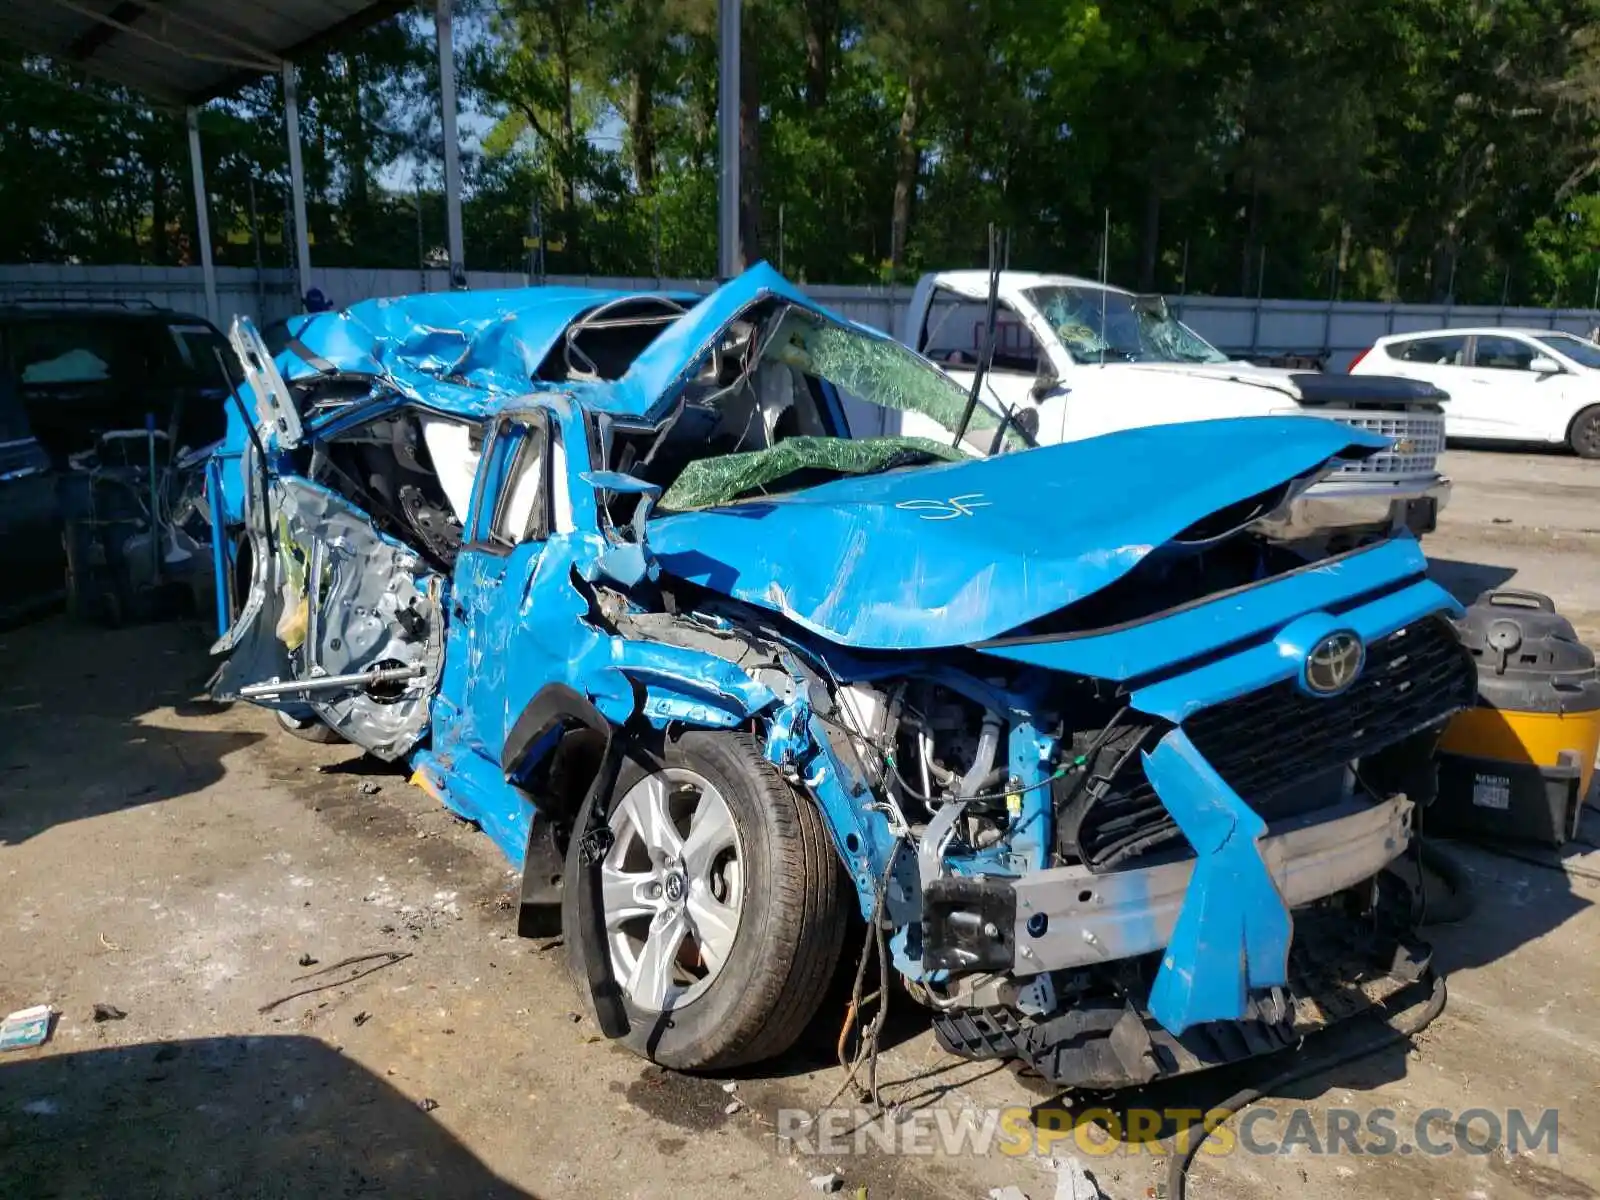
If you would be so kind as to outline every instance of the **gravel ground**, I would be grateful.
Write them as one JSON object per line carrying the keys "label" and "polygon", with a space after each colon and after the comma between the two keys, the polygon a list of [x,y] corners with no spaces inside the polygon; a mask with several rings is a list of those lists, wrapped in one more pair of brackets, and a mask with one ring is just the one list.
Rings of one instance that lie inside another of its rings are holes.
{"label": "gravel ground", "polygon": [[[841,1012],[833,1006],[793,1055],[731,1079],[666,1074],[612,1047],[582,1018],[555,948],[514,936],[514,873],[483,836],[438,808],[399,773],[340,747],[311,746],[279,734],[266,713],[204,701],[205,632],[180,624],[105,633],[53,620],[0,635],[0,804],[0,1011],[49,1002],[61,1013],[48,1044],[0,1058],[0,1196],[447,1196],[624,1197],[816,1196],[809,1178],[838,1171],[846,1196],[979,1198],[1008,1185],[1034,1200],[1157,1196],[1164,1161],[1124,1146],[1059,1142],[1055,1157],[990,1152],[813,1154],[777,1137],[781,1109],[821,1107],[840,1084],[831,1049]],[[1570,853],[1567,872],[1465,850],[1480,904],[1469,923],[1430,931],[1452,989],[1446,1014],[1415,1042],[1311,1078],[1268,1103],[1281,1114],[1300,1104],[1324,1130],[1332,1108],[1391,1108],[1402,1131],[1428,1107],[1560,1110],[1558,1154],[1228,1155],[1200,1160],[1190,1195],[1255,1200],[1595,1197],[1600,1194],[1600,914],[1600,853]],[[1456,494],[1428,548],[1444,581],[1464,594],[1506,583],[1548,590],[1600,642],[1598,465],[1555,456],[1451,452]],[[880,1074],[911,1130],[1050,1099],[1000,1065],[962,1063],[940,1052],[922,1020],[902,1004]],[[1205,1108],[1239,1084],[1239,1075],[1181,1080],[1150,1098],[1164,1106]],[[1287,1140],[1284,1119],[1257,1124],[1258,1140]],[[97,1003],[126,1014],[96,1021]]]}

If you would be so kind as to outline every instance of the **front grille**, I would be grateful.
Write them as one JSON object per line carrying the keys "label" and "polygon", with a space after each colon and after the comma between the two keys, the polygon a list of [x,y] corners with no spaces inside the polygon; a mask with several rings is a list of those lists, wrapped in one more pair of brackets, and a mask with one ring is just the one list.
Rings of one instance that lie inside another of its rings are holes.
{"label": "front grille", "polygon": [[[1291,679],[1199,712],[1183,724],[1191,740],[1227,783],[1268,822],[1321,804],[1317,784],[1353,760],[1376,754],[1472,702],[1476,688],[1475,671],[1447,621],[1429,617],[1367,646],[1367,661],[1357,682],[1338,696],[1321,698],[1307,694]],[[1144,774],[1138,748],[1151,749],[1168,727],[1146,726],[1130,730],[1106,746],[1089,768],[1104,777],[1077,791],[1074,778],[1057,783],[1061,850],[1096,870],[1105,870],[1139,853],[1182,836]]]}
{"label": "front grille", "polygon": [[1358,462],[1348,463],[1334,470],[1333,479],[1411,478],[1435,475],[1437,457],[1445,450],[1445,417],[1436,413],[1388,412],[1358,412],[1320,413],[1344,424],[1391,439],[1394,445]]}

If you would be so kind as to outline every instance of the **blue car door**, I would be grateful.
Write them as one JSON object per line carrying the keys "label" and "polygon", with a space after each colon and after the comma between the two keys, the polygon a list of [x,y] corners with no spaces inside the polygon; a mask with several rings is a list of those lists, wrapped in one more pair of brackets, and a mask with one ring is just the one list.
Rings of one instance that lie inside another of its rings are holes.
{"label": "blue car door", "polygon": [[447,628],[445,663],[435,718],[435,745],[448,751],[467,750],[498,768],[507,732],[527,695],[524,602],[552,526],[552,427],[543,412],[498,420],[482,456],[465,538],[455,563]]}

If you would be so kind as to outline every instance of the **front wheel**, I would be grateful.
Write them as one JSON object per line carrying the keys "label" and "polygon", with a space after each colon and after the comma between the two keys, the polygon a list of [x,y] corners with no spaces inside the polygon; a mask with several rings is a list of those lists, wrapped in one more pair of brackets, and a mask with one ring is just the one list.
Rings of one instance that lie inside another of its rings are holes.
{"label": "front wheel", "polygon": [[1574,453],[1586,459],[1600,459],[1600,404],[1585,409],[1576,416],[1569,430],[1568,442]]}
{"label": "front wheel", "polygon": [[[651,749],[631,750],[606,806],[613,842],[601,865],[606,951],[623,996],[631,1031],[621,1040],[636,1053],[675,1070],[720,1069],[761,1061],[788,1050],[817,1010],[839,957],[847,914],[841,869],[816,806],[789,786],[746,734],[695,732]],[[589,1007],[577,897],[584,884],[575,835],[567,855],[563,918],[571,972]]]}

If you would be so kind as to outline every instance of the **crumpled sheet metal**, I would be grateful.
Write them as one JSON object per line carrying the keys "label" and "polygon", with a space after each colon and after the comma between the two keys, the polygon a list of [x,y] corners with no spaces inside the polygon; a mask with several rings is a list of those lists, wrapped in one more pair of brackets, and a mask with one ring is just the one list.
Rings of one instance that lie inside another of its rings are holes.
{"label": "crumpled sheet metal", "polygon": [[[576,531],[555,533],[543,544],[528,543],[491,562],[467,555],[457,573],[453,600],[463,611],[452,623],[433,724],[433,745],[418,757],[430,785],[452,809],[479,823],[513,862],[525,852],[531,810],[524,802],[507,803],[503,778],[483,765],[496,762],[512,723],[545,684],[563,682],[588,697],[605,718],[619,727],[639,715],[658,728],[680,721],[716,728],[777,720],[782,709],[785,734],[772,752],[802,771],[827,749],[816,741],[807,697],[771,666],[741,661],[731,648],[716,654],[713,630],[677,645],[658,636],[629,636],[596,619],[596,588],[617,582],[606,568],[616,548],[605,536],[591,532],[596,515],[593,489],[580,484],[573,492]],[[560,423],[572,480],[577,484],[590,465],[578,407],[558,402],[554,414]],[[834,795],[838,839],[860,829],[850,800]],[[645,627],[668,619],[662,614],[641,614]]]}
{"label": "crumpled sheet metal", "polygon": [[658,517],[648,525],[649,546],[663,571],[783,615],[840,645],[863,649],[931,649],[992,640],[1106,587],[1188,526],[1219,509],[1316,470],[1335,455],[1385,445],[1385,440],[1329,421],[1288,417],[1221,420],[1145,428],[1001,457],[835,481],[801,493]]}
{"label": "crumpled sheet metal", "polygon": [[[576,318],[606,302],[645,294],[584,288],[545,286],[521,289],[427,293],[362,301],[342,311],[310,315],[298,328],[297,338],[304,350],[341,372],[460,384],[470,392],[517,396],[528,393],[533,373]],[[278,358],[287,379],[318,375],[318,367],[291,348]],[[695,299],[690,293],[672,293],[680,302]]]}

